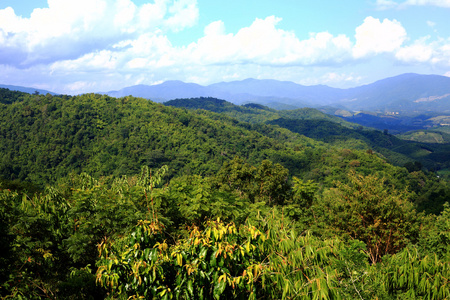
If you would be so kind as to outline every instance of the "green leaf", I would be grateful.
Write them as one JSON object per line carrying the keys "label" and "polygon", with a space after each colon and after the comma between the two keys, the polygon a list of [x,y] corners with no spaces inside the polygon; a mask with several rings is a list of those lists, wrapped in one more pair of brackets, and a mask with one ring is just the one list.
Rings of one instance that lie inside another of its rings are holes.
{"label": "green leaf", "polygon": [[220,295],[224,292],[226,285],[226,280],[222,280],[222,281],[216,283],[214,287],[213,296],[216,299],[220,299]]}
{"label": "green leaf", "polygon": [[203,247],[200,252],[199,255],[200,258],[202,258],[206,256],[208,249],[209,248]]}
{"label": "green leaf", "polygon": [[156,249],[152,249],[150,253],[149,258],[152,262],[155,262],[157,259],[157,249],[155,248]]}
{"label": "green leaf", "polygon": [[211,254],[210,263],[211,267],[216,267],[217,263],[217,260],[215,255],[217,252],[217,250],[215,251]]}
{"label": "green leaf", "polygon": [[187,284],[187,288],[190,295],[193,296],[194,296],[193,284],[192,280],[189,280]]}

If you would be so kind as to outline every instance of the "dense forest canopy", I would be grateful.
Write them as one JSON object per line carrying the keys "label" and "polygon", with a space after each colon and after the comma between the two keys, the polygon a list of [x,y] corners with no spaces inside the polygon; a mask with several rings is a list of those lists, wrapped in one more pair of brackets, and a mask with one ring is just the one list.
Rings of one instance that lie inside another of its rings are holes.
{"label": "dense forest canopy", "polygon": [[[407,141],[396,136],[391,135],[386,127],[382,127],[381,131],[347,122],[340,118],[326,114],[316,109],[308,108],[289,110],[276,110],[257,104],[250,104],[238,106],[225,101],[213,98],[191,98],[189,99],[177,99],[165,102],[165,105],[193,109],[201,109],[225,114],[243,122],[271,124],[280,126],[314,139],[342,147],[346,146],[353,149],[372,149],[383,155],[391,164],[402,166],[408,166],[418,161],[425,169],[436,171],[443,175],[447,174],[449,167],[450,145],[444,140],[445,134],[440,131],[437,137],[441,144],[435,144],[437,134],[427,130],[427,135],[433,135],[434,139],[416,139],[419,143]],[[418,136],[417,132],[414,136]]]}
{"label": "dense forest canopy", "polygon": [[[450,183],[445,177],[436,175],[432,168],[449,166],[444,147],[433,148],[427,144],[403,142],[385,132],[372,131],[313,110],[275,111],[259,105],[236,106],[216,99],[196,99],[181,107],[172,107],[133,97],[114,98],[96,94],[75,96],[33,95],[0,89],[0,203],[0,296],[6,299],[363,299],[450,299],[450,206]],[[182,106],[182,99],[167,104]],[[419,147],[427,158],[420,161]]]}

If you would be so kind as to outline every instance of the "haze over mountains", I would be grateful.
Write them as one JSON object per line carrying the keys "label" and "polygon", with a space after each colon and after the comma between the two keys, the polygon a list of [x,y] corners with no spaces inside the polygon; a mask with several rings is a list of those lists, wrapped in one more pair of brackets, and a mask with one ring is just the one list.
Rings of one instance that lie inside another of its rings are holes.
{"label": "haze over mountains", "polygon": [[178,81],[169,81],[156,85],[140,85],[128,87],[120,90],[107,92],[109,96],[120,97],[131,95],[161,102],[178,98],[205,97],[213,97],[226,100],[235,104],[258,103],[277,108],[285,106],[292,107],[303,107],[308,106],[317,107],[326,105],[345,108],[353,111],[366,110],[390,111],[401,110],[421,110],[450,111],[450,77],[435,75],[422,75],[409,73],[381,80],[374,83],[353,88],[345,89],[334,88],[322,85],[310,86],[305,86],[291,82],[284,81],[248,79],[240,81],[224,82],[203,86],[197,84]]}
{"label": "haze over mountains", "polygon": [[18,91],[32,94],[36,92],[37,92],[40,94],[45,94],[50,93],[48,94],[56,95],[56,93],[51,92],[47,90],[33,88],[31,87],[27,87],[11,85],[4,85],[0,84],[0,88],[4,88],[8,89],[12,91]]}
{"label": "haze over mountains", "polygon": [[[292,109],[304,107],[317,107],[330,106],[336,108],[329,111],[333,114],[337,109],[356,111],[399,112],[418,112],[433,111],[443,113],[450,113],[450,77],[435,75],[422,75],[409,73],[384,79],[370,84],[348,89],[333,88],[324,85],[306,86],[292,82],[267,79],[262,80],[254,79],[247,79],[240,81],[222,82],[204,86],[198,84],[179,81],[168,81],[155,85],[139,85],[127,87],[117,91],[111,91],[101,93],[116,97],[122,97],[130,95],[145,98],[157,102],[163,102],[174,99],[185,98],[210,97],[226,100],[234,104],[258,103],[277,109]],[[45,90],[14,86],[0,85],[0,87],[31,93],[38,92],[42,94],[53,93]]]}

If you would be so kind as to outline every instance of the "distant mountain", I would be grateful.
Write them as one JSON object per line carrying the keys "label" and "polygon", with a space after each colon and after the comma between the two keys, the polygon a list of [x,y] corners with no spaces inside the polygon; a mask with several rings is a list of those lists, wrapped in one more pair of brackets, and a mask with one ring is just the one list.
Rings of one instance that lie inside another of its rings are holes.
{"label": "distant mountain", "polygon": [[450,112],[450,77],[434,75],[404,74],[388,78],[363,86],[347,89],[332,88],[324,85],[306,86],[287,81],[249,79],[238,81],[216,83],[206,86],[178,81],[170,81],[157,85],[150,86],[146,85],[139,85],[125,88],[121,90],[108,92],[106,94],[116,97],[131,95],[162,102],[178,98],[187,98],[210,97],[223,99],[235,104],[258,103],[273,108],[290,108],[331,106],[352,111],[368,110],[377,111],[400,111],[404,112],[425,111],[431,111]]}
{"label": "distant mountain", "polygon": [[346,95],[347,99],[342,99],[343,104],[355,110],[412,110],[416,109],[425,110],[438,106],[442,109],[450,110],[450,77],[435,75],[422,75],[409,73],[381,80],[374,83],[346,90]]}
{"label": "distant mountain", "polygon": [[247,79],[242,81],[225,82],[213,84],[208,86],[203,86],[191,83],[185,83],[181,81],[169,81],[156,85],[138,85],[124,88],[118,91],[114,91],[106,92],[109,96],[120,97],[131,95],[150,99],[153,101],[163,102],[179,98],[188,98],[211,97],[223,99],[235,104],[258,103],[276,108],[297,108],[301,107],[322,105],[326,94],[326,101],[331,102],[337,99],[334,92],[339,91],[339,89],[335,89],[325,86],[304,86],[290,82],[271,80],[265,80]]}
{"label": "distant mountain", "polygon": [[167,81],[157,85],[137,85],[129,87],[124,88],[118,91],[112,91],[105,93],[110,96],[115,97],[123,97],[131,95],[135,97],[140,97],[149,99],[156,102],[163,102],[171,99],[191,97],[195,97],[208,96],[209,93],[207,88],[203,86],[197,84],[191,83],[185,83],[181,81]]}
{"label": "distant mountain", "polygon": [[[214,84],[209,86],[203,86],[191,83],[185,83],[181,81],[169,81],[156,85],[138,85],[124,88],[118,91],[114,91],[106,92],[107,95],[114,97],[122,97],[130,95],[137,97],[143,97],[158,102],[164,102],[170,100],[181,98],[189,98],[210,97],[224,99],[234,104],[257,103],[263,104],[275,108],[296,108],[311,105],[299,99],[292,99],[289,97],[284,97],[284,93],[277,94],[276,91],[283,91],[278,86],[281,82],[273,80],[271,86],[267,86],[265,81],[250,79],[248,80]],[[253,81],[252,91],[245,92],[246,83]],[[266,88],[266,93],[260,93],[257,92],[260,88]],[[240,89],[234,89],[232,84],[240,85]],[[301,86],[293,83],[292,85]],[[291,96],[296,94],[290,93]],[[269,92],[271,90],[274,92]]]}
{"label": "distant mountain", "polygon": [[248,94],[261,97],[272,97],[288,99],[292,101],[298,105],[300,103],[305,104],[322,105],[336,102],[343,94],[344,90],[329,87],[324,85],[306,86],[287,81],[267,80],[246,79],[242,81],[224,82],[210,85],[209,87],[223,92],[238,94]]}
{"label": "distant mountain", "polygon": [[[117,91],[111,91],[103,93],[114,97],[132,96],[145,98],[157,102],[163,102],[179,98],[188,98],[211,97],[225,100],[238,105],[250,103],[258,103],[274,109],[293,109],[305,107],[312,107],[317,108],[326,106],[326,112],[330,114],[334,109],[336,115],[343,115],[349,118],[349,112],[366,111],[388,112],[393,113],[399,112],[411,114],[429,111],[435,111],[444,114],[450,114],[450,77],[435,75],[422,75],[409,73],[380,80],[370,84],[348,89],[341,89],[329,87],[324,85],[306,86],[287,81],[248,79],[237,81],[215,83],[207,86],[179,81],[168,81],[155,85],[138,85],[127,87]],[[28,87],[8,85],[0,85],[0,88],[5,88],[15,91],[56,95],[55,93],[45,90]]]}
{"label": "distant mountain", "polygon": [[44,94],[44,95],[48,93],[52,95],[56,95],[57,94],[46,90],[39,89],[28,87],[19,86],[9,85],[4,85],[0,84],[0,88],[4,88],[8,89],[12,91],[18,91],[27,93],[32,94],[36,92],[37,92],[40,94]]}

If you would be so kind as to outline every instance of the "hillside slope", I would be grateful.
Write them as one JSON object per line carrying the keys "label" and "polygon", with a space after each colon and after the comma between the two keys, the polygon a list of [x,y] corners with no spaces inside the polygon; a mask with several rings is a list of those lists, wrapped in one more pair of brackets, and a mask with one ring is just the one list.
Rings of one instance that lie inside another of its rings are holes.
{"label": "hillside slope", "polygon": [[18,99],[1,105],[0,114],[0,175],[8,179],[18,179],[41,183],[53,181],[71,171],[79,172],[83,171],[99,176],[137,173],[143,165],[159,167],[165,164],[169,165],[172,174],[211,174],[217,171],[224,162],[238,155],[255,163],[267,158],[282,162],[289,158],[293,165],[303,165],[302,158],[293,154],[311,146],[321,146],[317,142],[297,134],[266,125],[253,126],[247,123],[241,123],[228,117],[205,111],[196,113],[155,103],[141,98],[127,97],[117,99],[96,94],[89,94],[72,97],[67,96],[33,95],[17,93]]}
{"label": "hillside slope", "polygon": [[437,145],[405,141],[382,131],[364,128],[356,124],[345,121],[338,117],[326,114],[316,109],[308,108],[278,111],[256,104],[238,106],[223,100],[212,98],[192,98],[190,99],[178,99],[166,102],[164,105],[182,107],[189,109],[202,109],[222,113],[241,121],[277,125],[310,138],[342,147],[362,149],[372,149],[384,155],[391,163],[402,166],[415,161],[420,162],[425,168],[435,170],[450,168],[450,163],[447,158],[450,153],[450,145]]}

